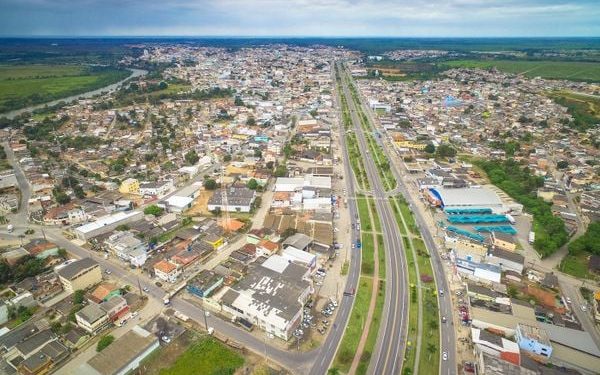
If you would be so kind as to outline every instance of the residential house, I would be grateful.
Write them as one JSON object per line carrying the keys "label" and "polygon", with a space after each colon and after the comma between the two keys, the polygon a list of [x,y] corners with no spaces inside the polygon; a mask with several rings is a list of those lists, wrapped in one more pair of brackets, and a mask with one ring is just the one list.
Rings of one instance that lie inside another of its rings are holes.
{"label": "residential house", "polygon": [[516,340],[520,348],[530,353],[532,353],[538,358],[545,362],[552,356],[552,346],[549,338],[545,330],[537,326],[523,323],[518,323],[516,328],[515,335]]}
{"label": "residential house", "polygon": [[109,318],[105,310],[102,309],[99,304],[93,303],[89,303],[89,304],[77,312],[76,312],[75,316],[77,325],[86,331],[94,335],[96,334],[108,326],[109,322]]}
{"label": "residential house", "polygon": [[126,178],[121,184],[119,188],[119,192],[123,194],[132,194],[139,195],[140,193],[140,184],[138,180],[134,178]]}
{"label": "residential house", "polygon": [[177,265],[169,261],[165,260],[161,260],[155,264],[153,268],[156,277],[164,281],[172,283],[176,282],[178,277],[181,273],[181,271]]}

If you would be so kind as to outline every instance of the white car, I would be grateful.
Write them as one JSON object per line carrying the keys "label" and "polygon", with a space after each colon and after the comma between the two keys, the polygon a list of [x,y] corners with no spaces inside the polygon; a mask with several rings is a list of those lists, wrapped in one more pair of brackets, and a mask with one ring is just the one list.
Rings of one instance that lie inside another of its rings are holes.
{"label": "white car", "polygon": [[581,305],[581,307],[580,307],[583,312],[586,312],[587,311],[587,307],[585,305]]}
{"label": "white car", "polygon": [[171,342],[171,339],[167,336],[163,336],[162,339],[163,342],[167,343],[167,344]]}
{"label": "white car", "polygon": [[448,356],[447,352],[443,352],[442,357],[445,362],[448,358]]}

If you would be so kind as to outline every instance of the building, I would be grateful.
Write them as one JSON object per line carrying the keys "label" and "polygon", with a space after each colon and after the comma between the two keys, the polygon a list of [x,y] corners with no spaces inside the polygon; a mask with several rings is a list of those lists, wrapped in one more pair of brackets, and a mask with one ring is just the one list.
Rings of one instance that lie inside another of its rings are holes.
{"label": "building", "polygon": [[122,296],[118,295],[101,303],[100,302],[100,307],[106,314],[110,322],[114,322],[116,321],[129,312],[129,307],[126,300]]}
{"label": "building", "polygon": [[125,224],[143,219],[143,212],[139,211],[120,211],[113,214],[100,217],[96,221],[77,227],[73,231],[77,238],[86,241],[93,237],[111,232],[119,226]]}
{"label": "building", "polygon": [[506,233],[500,232],[492,232],[491,235],[492,240],[492,244],[494,247],[509,251],[516,251],[516,243],[512,235]]}
{"label": "building", "polygon": [[89,300],[95,303],[100,303],[108,300],[116,296],[121,296],[121,289],[116,286],[118,285],[111,283],[102,283],[95,288],[90,295]]}
{"label": "building", "polygon": [[284,340],[289,340],[294,330],[300,324],[304,306],[313,290],[311,284],[308,280],[310,270],[306,267],[293,263],[278,255],[274,255],[266,259],[262,257],[250,265],[247,275],[225,293],[221,299],[223,311],[233,316],[244,320]]}
{"label": "building", "polygon": [[589,332],[559,326],[545,323],[538,323],[541,328],[545,330],[552,345],[552,363],[561,366],[573,367],[585,374],[597,374],[600,367],[600,350],[594,341]]}
{"label": "building", "polygon": [[515,333],[516,340],[520,348],[528,352],[537,355],[535,356],[545,361],[552,356],[552,346],[549,338],[545,330],[537,326],[523,323],[518,323]]}
{"label": "building", "polygon": [[105,310],[102,309],[99,304],[94,303],[90,303],[75,314],[77,325],[86,331],[92,334],[96,334],[108,326],[109,322],[109,318]]}
{"label": "building", "polygon": [[445,247],[450,250],[452,250],[456,258],[477,262],[482,262],[485,258],[488,252],[488,248],[487,244],[448,232],[444,235]]}
{"label": "building", "polygon": [[191,207],[194,200],[194,198],[185,196],[179,196],[173,195],[162,201],[157,204],[159,207],[163,208],[169,212],[179,213],[183,212]]}
{"label": "building", "polygon": [[104,350],[98,353],[79,368],[79,373],[89,375],[125,375],[133,372],[147,356],[159,347],[159,342],[157,337],[151,333],[136,325]]}
{"label": "building", "polygon": [[176,282],[177,279],[181,273],[181,271],[177,265],[169,261],[161,260],[154,265],[154,272],[156,277],[164,281],[172,283]]}
{"label": "building", "polygon": [[143,196],[162,196],[166,194],[171,191],[174,187],[172,180],[163,180],[165,181],[147,182],[142,182],[139,186],[139,194]]}
{"label": "building", "polygon": [[312,272],[316,268],[318,259],[317,255],[304,251],[297,249],[291,246],[287,246],[286,248],[281,251],[281,256],[291,262],[297,263],[309,268]]}
{"label": "building", "polygon": [[83,290],[101,282],[102,278],[101,270],[99,264],[94,260],[90,258],[83,258],[67,265],[59,269],[57,272],[60,281],[66,291],[73,292],[76,290]]}
{"label": "building", "polygon": [[131,263],[134,266],[139,267],[143,266],[147,259],[147,254],[146,252],[147,248],[146,244],[129,231],[120,231],[111,235],[104,243],[108,251],[112,253],[124,261]]}
{"label": "building", "polygon": [[504,271],[513,271],[521,275],[523,271],[525,258],[520,254],[498,248],[491,248],[486,259],[487,264],[493,264],[498,266]]}
{"label": "building", "polygon": [[521,366],[489,354],[483,351],[482,350],[477,358],[478,372],[476,373],[483,375],[496,375],[500,374],[513,375],[538,375],[538,372]]}
{"label": "building", "polygon": [[224,280],[223,276],[218,274],[213,271],[207,270],[202,270],[198,275],[188,282],[187,286],[187,290],[191,293],[201,298],[205,298],[209,297],[212,293],[220,288],[223,284]]}
{"label": "building", "polygon": [[489,208],[496,212],[500,212],[504,211],[502,201],[494,191],[484,188],[432,188],[427,191],[426,198],[434,205],[443,208]]}
{"label": "building", "polygon": [[471,336],[473,344],[475,347],[477,352],[484,352],[512,363],[516,365],[520,365],[520,354],[519,345],[515,342],[507,339],[499,335],[494,334],[486,330],[482,330],[475,328],[471,328]]}
{"label": "building", "polygon": [[58,255],[59,247],[55,244],[44,239],[34,239],[22,247],[31,255],[37,258],[44,259],[50,256],[54,256]]}
{"label": "building", "polygon": [[255,191],[245,187],[237,187],[233,186],[226,188],[227,202],[227,208],[222,201],[222,191],[215,191],[208,202],[208,210],[213,212],[216,208],[222,211],[237,212],[243,212],[247,213],[251,211],[254,200],[256,195]]}
{"label": "building", "polygon": [[119,192],[123,194],[132,194],[139,195],[140,193],[140,184],[138,180],[134,178],[128,178],[122,182],[119,188]]}

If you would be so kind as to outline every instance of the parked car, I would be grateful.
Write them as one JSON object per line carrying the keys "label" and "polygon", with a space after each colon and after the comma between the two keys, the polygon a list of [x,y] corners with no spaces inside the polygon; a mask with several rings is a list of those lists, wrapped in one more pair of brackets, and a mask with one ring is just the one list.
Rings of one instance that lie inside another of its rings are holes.
{"label": "parked car", "polygon": [[171,339],[167,336],[163,336],[162,339],[163,342],[167,343],[167,344],[171,342]]}

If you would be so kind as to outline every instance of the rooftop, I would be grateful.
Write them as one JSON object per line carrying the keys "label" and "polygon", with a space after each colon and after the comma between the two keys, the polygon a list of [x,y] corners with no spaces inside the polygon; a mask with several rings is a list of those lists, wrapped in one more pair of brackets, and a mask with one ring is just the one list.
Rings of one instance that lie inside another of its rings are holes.
{"label": "rooftop", "polygon": [[78,275],[83,271],[94,267],[99,266],[97,262],[91,258],[83,258],[81,259],[69,264],[62,268],[57,271],[58,275],[68,280],[70,280],[74,278]]}

